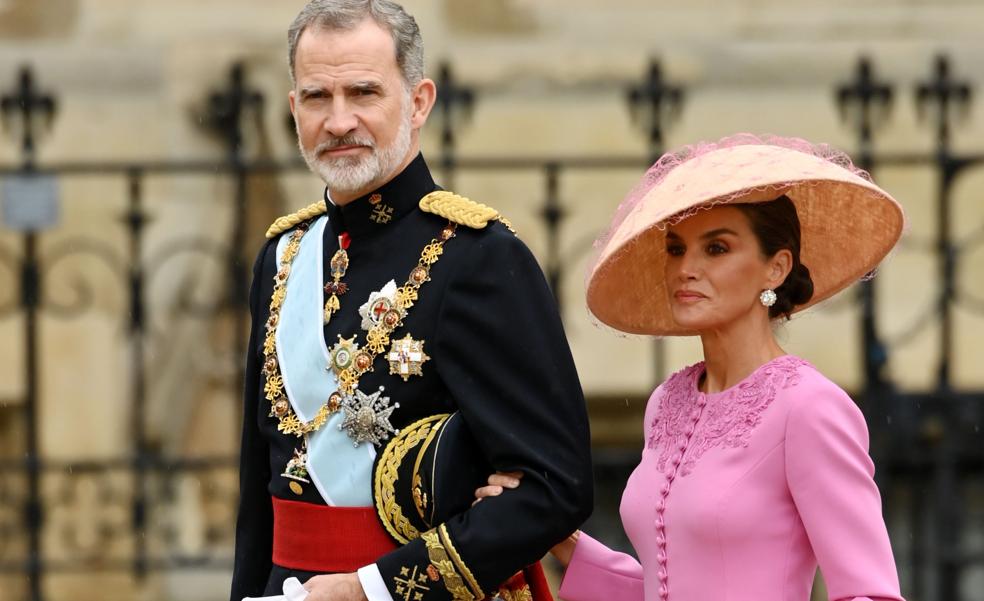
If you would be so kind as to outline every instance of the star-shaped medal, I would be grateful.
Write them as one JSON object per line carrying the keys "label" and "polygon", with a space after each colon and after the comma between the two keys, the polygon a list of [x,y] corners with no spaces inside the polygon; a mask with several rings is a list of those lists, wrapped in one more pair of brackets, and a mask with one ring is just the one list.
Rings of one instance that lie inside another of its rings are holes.
{"label": "star-shaped medal", "polygon": [[424,341],[418,341],[411,338],[409,333],[403,339],[395,340],[391,343],[390,351],[387,356],[390,366],[390,374],[399,375],[406,382],[411,375],[422,375],[422,364],[431,358],[423,352]]}
{"label": "star-shaped medal", "polygon": [[372,394],[367,395],[356,388],[353,395],[346,395],[341,406],[345,416],[343,421],[339,426],[339,430],[344,430],[352,440],[355,447],[363,442],[370,442],[377,447],[392,435],[399,433],[393,427],[389,419],[393,411],[399,407],[399,403],[389,404],[390,399],[381,395],[385,387],[380,387],[378,391]]}

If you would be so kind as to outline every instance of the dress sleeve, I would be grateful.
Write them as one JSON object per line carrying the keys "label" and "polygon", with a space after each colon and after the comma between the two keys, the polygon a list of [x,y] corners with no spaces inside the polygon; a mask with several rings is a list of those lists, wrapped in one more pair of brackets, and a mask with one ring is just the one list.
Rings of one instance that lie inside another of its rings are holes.
{"label": "dress sleeve", "polygon": [[880,495],[873,479],[874,465],[868,454],[868,431],[861,412],[848,395],[829,381],[801,386],[802,394],[789,413],[786,431],[786,474],[788,485],[824,578],[830,599],[836,601],[901,600],[897,571],[881,509]]}
{"label": "dress sleeve", "polygon": [[498,224],[466,250],[444,294],[435,343],[437,369],[485,459],[497,471],[523,471],[522,486],[501,496],[488,498],[399,549],[379,559],[377,564],[394,597],[400,599],[405,574],[437,567],[439,580],[428,584],[429,591],[421,593],[421,601],[481,599],[521,569],[540,559],[552,546],[578,528],[590,512],[592,504],[592,476],[589,432],[584,399],[555,302],[536,261],[524,244]]}
{"label": "dress sleeve", "polygon": [[267,242],[254,264],[249,300],[251,323],[249,342],[247,350],[244,388],[243,423],[240,460],[240,498],[237,522],[231,601],[240,601],[245,597],[257,597],[262,595],[271,569],[273,519],[271,502],[267,487],[270,480],[269,460],[270,451],[259,430],[258,411],[260,396],[260,360],[258,348],[266,313],[261,303],[270,296],[263,279],[265,258],[276,245]]}
{"label": "dress sleeve", "polygon": [[629,555],[611,550],[601,543],[582,532],[579,537],[559,591],[559,597],[565,601],[607,601],[616,599],[620,601],[644,601],[643,577],[643,570],[638,561]]}

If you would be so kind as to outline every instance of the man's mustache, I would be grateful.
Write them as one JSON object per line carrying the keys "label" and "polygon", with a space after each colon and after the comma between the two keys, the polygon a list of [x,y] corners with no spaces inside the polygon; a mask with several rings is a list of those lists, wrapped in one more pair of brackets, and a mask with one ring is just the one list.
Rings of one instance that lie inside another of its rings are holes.
{"label": "man's mustache", "polygon": [[315,149],[315,154],[320,154],[325,151],[340,147],[349,146],[364,146],[374,150],[375,145],[372,139],[358,136],[344,136],[330,139],[318,145]]}

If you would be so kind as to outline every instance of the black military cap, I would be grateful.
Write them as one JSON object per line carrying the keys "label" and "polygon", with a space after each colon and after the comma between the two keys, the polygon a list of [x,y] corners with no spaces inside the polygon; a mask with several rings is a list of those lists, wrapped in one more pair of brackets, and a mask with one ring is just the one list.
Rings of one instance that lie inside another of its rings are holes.
{"label": "black military cap", "polygon": [[468,509],[474,500],[475,490],[485,482],[492,469],[479,450],[463,418],[457,412],[450,414],[438,414],[417,421],[402,429],[377,456],[373,472],[373,501],[385,530],[400,544],[405,544],[455,515]]}

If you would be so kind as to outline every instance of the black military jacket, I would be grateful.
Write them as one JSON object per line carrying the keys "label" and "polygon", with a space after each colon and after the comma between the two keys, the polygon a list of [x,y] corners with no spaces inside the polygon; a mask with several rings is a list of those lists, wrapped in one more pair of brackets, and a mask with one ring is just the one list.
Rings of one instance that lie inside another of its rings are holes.
{"label": "black military jacket", "polygon": [[[426,416],[459,410],[491,467],[501,471],[524,471],[522,486],[473,507],[445,522],[441,540],[457,571],[467,572],[472,594],[488,594],[517,571],[541,558],[551,546],[577,528],[588,516],[593,502],[588,424],[582,392],[553,296],[532,253],[504,224],[494,221],[481,230],[459,225],[402,325],[390,337],[395,340],[410,333],[415,340],[423,340],[430,360],[423,364],[423,375],[404,380],[391,374],[383,353],[376,357],[373,372],[363,375],[358,389],[374,392],[380,385],[399,407],[390,418],[398,429]],[[232,599],[278,593],[285,577],[298,576],[303,582],[310,574],[272,565],[272,496],[324,505],[315,486],[305,486],[302,496],[294,494],[281,474],[299,439],[281,434],[263,392],[262,347],[276,267],[276,236],[263,247],[255,263],[250,298],[252,324],[247,359],[240,476],[241,496],[237,526]],[[350,234],[349,267],[343,281],[349,286],[338,311],[324,328],[324,338],[330,349],[341,335],[366,340],[357,308],[391,279],[403,286],[425,247],[448,223],[443,218],[419,210],[418,201],[437,188],[421,155],[400,174],[374,193],[382,197],[364,196],[340,208],[330,204],[324,243],[325,282],[331,281],[329,266],[341,230]],[[400,575],[427,570],[432,556],[420,538],[376,560],[377,565],[394,600],[404,598]],[[468,598],[448,591],[442,578],[422,593],[425,600]]]}

